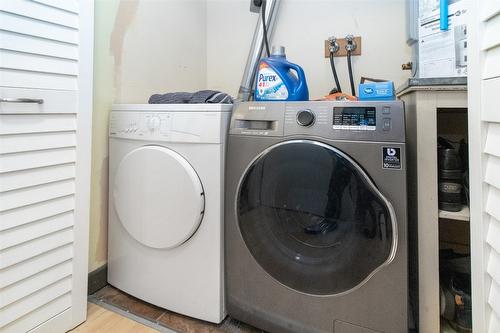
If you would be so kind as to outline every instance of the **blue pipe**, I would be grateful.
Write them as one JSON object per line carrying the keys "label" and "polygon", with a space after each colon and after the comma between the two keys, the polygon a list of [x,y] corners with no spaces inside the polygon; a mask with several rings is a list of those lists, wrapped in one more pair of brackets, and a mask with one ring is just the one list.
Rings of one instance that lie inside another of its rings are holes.
{"label": "blue pipe", "polygon": [[449,26],[448,25],[448,0],[440,0],[440,30],[444,31],[448,30]]}

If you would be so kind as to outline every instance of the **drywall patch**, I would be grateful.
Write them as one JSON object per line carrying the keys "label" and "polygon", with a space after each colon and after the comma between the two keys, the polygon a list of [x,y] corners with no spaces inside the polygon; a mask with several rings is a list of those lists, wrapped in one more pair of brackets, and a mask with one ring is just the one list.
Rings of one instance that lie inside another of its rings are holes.
{"label": "drywall patch", "polygon": [[112,33],[110,39],[110,50],[111,54],[114,58],[114,78],[115,96],[120,96],[122,71],[123,47],[125,36],[137,13],[139,5],[139,0],[121,0],[119,4]]}

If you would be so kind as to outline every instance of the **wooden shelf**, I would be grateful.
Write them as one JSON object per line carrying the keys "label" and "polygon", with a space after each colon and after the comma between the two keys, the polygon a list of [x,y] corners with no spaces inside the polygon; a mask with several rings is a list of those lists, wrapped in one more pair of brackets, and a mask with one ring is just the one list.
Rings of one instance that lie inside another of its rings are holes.
{"label": "wooden shelf", "polygon": [[469,207],[467,206],[463,206],[461,210],[458,212],[452,212],[441,210],[439,210],[439,218],[453,220],[465,221],[469,221],[470,219],[470,214]]}

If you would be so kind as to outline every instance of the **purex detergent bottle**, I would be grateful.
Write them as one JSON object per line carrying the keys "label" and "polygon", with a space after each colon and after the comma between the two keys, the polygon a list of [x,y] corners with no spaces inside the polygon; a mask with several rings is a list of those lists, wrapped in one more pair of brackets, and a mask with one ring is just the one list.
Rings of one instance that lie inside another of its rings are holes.
{"label": "purex detergent bottle", "polygon": [[282,46],[273,46],[272,53],[269,58],[264,58],[259,62],[256,81],[255,98],[256,101],[305,101],[309,99],[309,94],[305,75],[303,69],[299,66],[287,61],[285,53],[285,48]]}

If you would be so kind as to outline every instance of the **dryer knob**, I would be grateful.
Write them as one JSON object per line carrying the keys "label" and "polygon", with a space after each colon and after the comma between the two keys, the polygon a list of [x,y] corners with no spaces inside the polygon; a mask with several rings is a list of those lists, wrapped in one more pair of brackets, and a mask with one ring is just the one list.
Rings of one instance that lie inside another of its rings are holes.
{"label": "dryer knob", "polygon": [[298,112],[297,115],[296,119],[298,124],[305,127],[310,126],[314,123],[315,117],[314,113],[310,110],[309,109],[305,109]]}
{"label": "dryer knob", "polygon": [[156,130],[160,127],[161,120],[159,117],[155,116],[149,118],[147,125],[149,130],[152,132]]}

